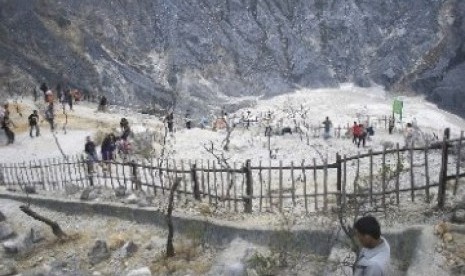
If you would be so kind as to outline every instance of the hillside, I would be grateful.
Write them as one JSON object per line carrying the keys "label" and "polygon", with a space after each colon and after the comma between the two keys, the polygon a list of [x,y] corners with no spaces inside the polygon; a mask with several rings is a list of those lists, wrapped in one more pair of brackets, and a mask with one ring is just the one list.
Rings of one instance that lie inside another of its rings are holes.
{"label": "hillside", "polygon": [[465,71],[463,38],[465,33],[465,2],[456,0],[374,1],[362,0],[260,1],[256,0],[174,1],[105,1],[77,0],[63,1],[41,0],[0,0],[0,90],[4,93],[29,93],[43,80],[53,87],[60,83],[67,83],[93,95],[107,94],[114,103],[166,107],[176,103],[180,110],[190,109],[195,110],[218,108],[218,101],[234,109],[250,104],[250,100],[242,96],[270,96],[293,91],[298,88],[336,87],[345,82],[352,82],[360,86],[381,85],[391,90],[403,92],[415,91],[427,95],[428,99],[451,111],[463,115],[465,80],[461,77]]}

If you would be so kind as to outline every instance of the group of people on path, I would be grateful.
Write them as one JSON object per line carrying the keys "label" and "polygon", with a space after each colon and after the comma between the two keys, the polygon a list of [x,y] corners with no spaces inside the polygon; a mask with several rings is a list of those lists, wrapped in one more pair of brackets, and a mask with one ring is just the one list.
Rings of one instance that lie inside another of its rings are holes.
{"label": "group of people on path", "polygon": [[[129,138],[132,133],[129,124],[128,120],[125,118],[120,119],[121,136],[117,137],[114,133],[110,133],[106,134],[101,144],[100,149],[101,156],[103,161],[109,161],[114,160],[116,155],[115,151],[118,150],[118,153],[125,155],[129,154],[131,150],[131,146],[129,142]],[[95,143],[90,136],[86,136],[86,142],[84,147],[84,151],[87,155],[87,159],[90,165],[99,160],[97,153],[97,147]]]}

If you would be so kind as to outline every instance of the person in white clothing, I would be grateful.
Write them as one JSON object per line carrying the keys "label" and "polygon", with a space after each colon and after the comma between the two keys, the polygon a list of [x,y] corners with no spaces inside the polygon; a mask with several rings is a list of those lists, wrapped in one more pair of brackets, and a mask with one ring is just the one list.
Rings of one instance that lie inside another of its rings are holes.
{"label": "person in white clothing", "polygon": [[359,219],[354,225],[355,233],[358,240],[362,246],[362,248],[357,258],[354,271],[354,276],[389,276],[390,252],[390,247],[385,238],[381,236],[380,226],[375,217],[367,216]]}

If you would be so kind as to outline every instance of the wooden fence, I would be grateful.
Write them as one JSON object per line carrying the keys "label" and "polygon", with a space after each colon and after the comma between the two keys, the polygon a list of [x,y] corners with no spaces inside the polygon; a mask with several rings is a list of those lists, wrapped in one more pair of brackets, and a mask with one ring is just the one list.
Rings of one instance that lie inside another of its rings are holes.
{"label": "wooden fence", "polygon": [[316,159],[296,161],[286,164],[282,161],[261,161],[254,163],[249,160],[221,166],[217,161],[207,160],[197,161],[193,160],[135,159],[128,162],[90,162],[82,156],[69,156],[65,159],[34,160],[26,163],[0,164],[0,184],[15,189],[25,190],[25,186],[34,186],[37,190],[56,191],[66,189],[67,185],[73,184],[82,188],[92,186],[105,187],[113,189],[120,187],[130,190],[144,190],[162,198],[177,178],[181,180],[177,193],[180,200],[186,203],[193,200],[206,202],[229,211],[242,212],[265,212],[299,208],[306,213],[325,212],[346,203],[352,198],[363,197],[369,206],[379,206],[383,208],[390,204],[398,205],[402,203],[423,200],[430,203],[435,196],[439,207],[443,208],[446,200],[447,181],[453,184],[449,191],[456,193],[460,184],[460,180],[465,174],[462,170],[463,131],[459,139],[449,139],[449,130],[445,130],[444,141],[422,147],[400,148],[399,144],[395,148],[353,156],[344,156],[337,154],[334,162],[330,163],[326,159],[319,163]]}

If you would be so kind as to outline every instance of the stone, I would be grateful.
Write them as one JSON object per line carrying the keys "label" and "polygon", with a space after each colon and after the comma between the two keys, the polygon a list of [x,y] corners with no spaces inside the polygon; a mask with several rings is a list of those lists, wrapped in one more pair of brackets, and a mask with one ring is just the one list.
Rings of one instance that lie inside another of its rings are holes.
{"label": "stone", "polygon": [[465,222],[465,209],[459,209],[455,211],[454,211],[453,215],[451,219],[451,221],[455,223],[464,224]]}
{"label": "stone", "polygon": [[446,233],[443,235],[443,239],[445,243],[446,242],[448,243],[453,241],[453,237],[450,233]]}
{"label": "stone", "polygon": [[247,276],[246,267],[243,263],[239,262],[228,265],[228,266],[225,267],[224,272],[225,273],[221,275],[230,276]]}
{"label": "stone", "polygon": [[11,264],[0,264],[0,276],[5,276],[16,275],[17,273],[17,269],[15,265]]}
{"label": "stone", "polygon": [[125,203],[130,204],[138,204],[139,200],[140,201],[138,196],[136,194],[132,194],[130,195],[125,199]]}
{"label": "stone", "polygon": [[81,188],[77,185],[71,183],[67,183],[69,184],[66,184],[64,188],[65,188],[65,193],[68,195],[73,195],[79,193],[80,189]]}
{"label": "stone", "polygon": [[126,195],[126,191],[125,187],[120,186],[116,188],[115,191],[115,196],[119,198],[121,198],[125,196]]}
{"label": "stone", "polygon": [[29,185],[27,185],[24,187],[25,193],[31,194],[35,194],[37,193],[36,190],[35,186]]}
{"label": "stone", "polygon": [[126,258],[130,257],[135,253],[137,252],[138,248],[138,246],[132,241],[128,241],[130,242],[125,243],[121,249],[121,251],[122,257]]}
{"label": "stone", "polygon": [[218,256],[207,275],[220,275],[239,276],[246,275],[247,268],[245,264],[247,260],[252,254],[256,250],[256,246],[239,238],[233,240],[227,248]]}
{"label": "stone", "polygon": [[106,242],[101,240],[97,240],[91,250],[88,254],[89,264],[93,265],[97,264],[109,258],[111,254],[110,253],[107,246]]}
{"label": "stone", "polygon": [[15,236],[15,233],[11,226],[6,222],[4,221],[2,222],[0,222],[0,241],[2,241],[11,238]]}
{"label": "stone", "polygon": [[0,210],[0,222],[6,221],[6,217]]}
{"label": "stone", "polygon": [[14,240],[10,240],[3,242],[2,245],[4,249],[5,253],[13,255],[19,253],[19,249],[18,242]]}
{"label": "stone", "polygon": [[84,201],[97,199],[98,197],[98,191],[94,188],[92,188],[88,187],[83,190],[81,194],[80,199]]}
{"label": "stone", "polygon": [[147,267],[143,267],[141,268],[135,269],[130,271],[125,275],[127,276],[151,276],[152,274],[149,268]]}
{"label": "stone", "polygon": [[29,235],[29,238],[33,244],[38,243],[44,240],[45,238],[41,231],[37,229],[31,227]]}

